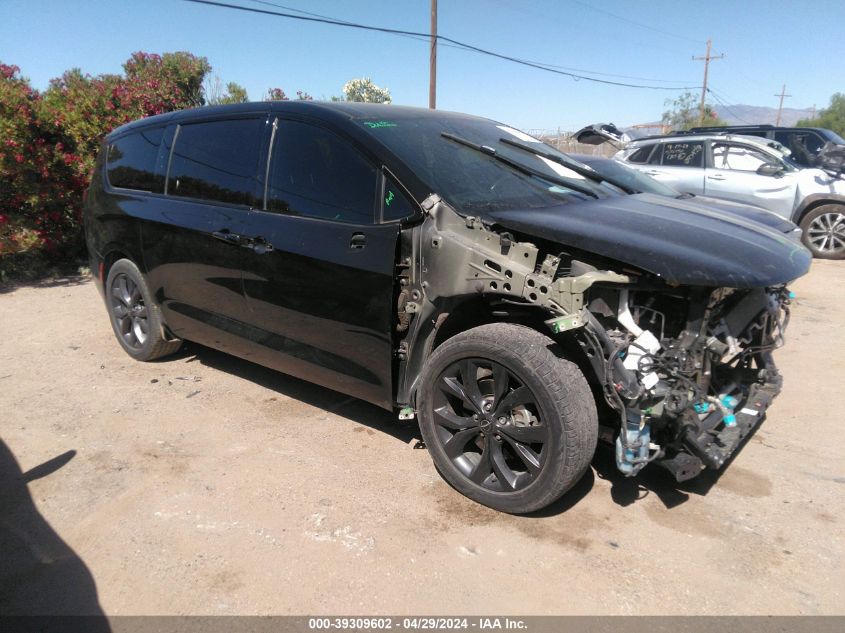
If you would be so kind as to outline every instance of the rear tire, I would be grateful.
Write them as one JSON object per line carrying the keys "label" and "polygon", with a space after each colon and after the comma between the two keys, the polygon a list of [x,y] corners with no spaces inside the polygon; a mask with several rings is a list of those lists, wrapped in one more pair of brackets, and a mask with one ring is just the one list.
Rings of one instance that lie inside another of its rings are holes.
{"label": "rear tire", "polygon": [[822,259],[845,259],[845,205],[837,204],[825,204],[814,209],[805,215],[800,224],[802,231],[802,242],[812,253],[814,257]]}
{"label": "rear tire", "polygon": [[481,326],[456,335],[437,348],[425,364],[417,396],[421,433],[439,472],[450,485],[471,499],[499,511],[518,514],[538,510],[552,503],[574,486],[588,468],[596,447],[598,423],[594,397],[586,379],[575,364],[562,358],[554,341],[535,330],[514,324],[499,323]]}
{"label": "rear tire", "polygon": [[136,360],[149,361],[169,355],[177,351],[181,345],[181,340],[166,340],[163,335],[163,320],[160,309],[153,300],[142,273],[133,262],[127,259],[122,259],[115,262],[109,270],[105,287],[105,299],[109,312],[110,319],[116,338],[126,352]]}

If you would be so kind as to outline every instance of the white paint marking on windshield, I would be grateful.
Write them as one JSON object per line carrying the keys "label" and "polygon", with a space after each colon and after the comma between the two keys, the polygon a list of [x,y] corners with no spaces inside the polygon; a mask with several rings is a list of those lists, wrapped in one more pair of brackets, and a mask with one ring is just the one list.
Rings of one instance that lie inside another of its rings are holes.
{"label": "white paint marking on windshield", "polygon": [[574,171],[560,164],[540,156],[537,157],[554,172],[558,175],[567,178],[585,181],[586,178]]}
{"label": "white paint marking on windshield", "polygon": [[497,125],[496,127],[506,133],[511,135],[520,140],[524,142],[537,143],[541,143],[541,141],[525,133],[513,128],[507,126],[501,125]]}

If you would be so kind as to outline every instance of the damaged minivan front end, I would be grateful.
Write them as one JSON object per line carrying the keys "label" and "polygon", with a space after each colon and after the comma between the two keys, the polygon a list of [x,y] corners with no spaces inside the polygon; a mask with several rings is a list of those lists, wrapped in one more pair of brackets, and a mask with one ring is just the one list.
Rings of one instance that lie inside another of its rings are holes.
{"label": "damaged minivan front end", "polygon": [[791,297],[787,284],[808,272],[811,257],[794,232],[743,211],[691,198],[640,192],[609,174],[601,174],[518,130],[486,120],[454,114],[396,110],[392,121],[362,126],[402,160],[417,181],[409,191],[420,203],[420,216],[401,227],[397,263],[395,394],[401,418],[418,417],[422,435],[440,472],[458,491],[489,506],[511,512],[527,512],[543,507],[572,487],[590,463],[598,437],[615,444],[616,466],[624,475],[633,476],[650,463],[660,464],[681,481],[724,465],[760,421],[782,385],[771,352],[783,344]]}
{"label": "damaged minivan front end", "polygon": [[[648,258],[657,272],[599,255],[596,246],[582,236],[580,249],[549,241],[557,225],[549,216],[530,229],[529,212],[487,217],[462,216],[436,195],[424,201],[426,221],[415,230],[408,261],[415,261],[404,278],[405,298],[401,308],[411,321],[401,349],[402,373],[409,382],[400,391],[410,402],[414,376],[442,325],[470,299],[481,299],[489,308],[490,319],[542,324],[549,335],[570,350],[579,349],[581,362],[604,401],[603,438],[615,443],[616,465],[624,475],[633,476],[651,461],[668,469],[679,482],[697,476],[703,469],[720,469],[760,421],[782,385],[771,352],[783,344],[792,294],[785,284],[806,271],[810,257],[801,246],[769,230],[770,251],[757,254],[754,273],[735,261],[708,269],[691,261],[674,264],[675,274],[660,267],[666,258],[651,250]],[[628,258],[645,264],[646,258],[633,243],[638,239],[628,217]],[[745,226],[744,231],[760,231],[759,227]]]}

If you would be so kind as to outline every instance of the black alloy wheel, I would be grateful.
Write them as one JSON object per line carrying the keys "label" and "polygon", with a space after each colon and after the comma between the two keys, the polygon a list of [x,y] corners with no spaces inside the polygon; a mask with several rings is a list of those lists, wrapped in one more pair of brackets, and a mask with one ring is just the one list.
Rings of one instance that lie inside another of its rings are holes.
{"label": "black alloy wheel", "polygon": [[164,322],[160,309],[152,299],[143,275],[134,263],[127,259],[120,259],[110,267],[104,287],[106,304],[109,311],[110,320],[116,337],[123,348],[129,355],[138,360],[148,361],[168,355],[178,350],[181,345],[181,340],[165,336]]}
{"label": "black alloy wheel", "polygon": [[561,351],[552,339],[528,327],[507,323],[494,323],[470,329],[454,336],[437,347],[426,362],[416,395],[421,433],[438,471],[451,486],[473,500],[503,512],[526,513],[548,506],[576,484],[587,469],[594,453],[598,434],[598,423],[594,397],[586,380],[577,366],[563,357]]}
{"label": "black alloy wheel", "polygon": [[150,329],[148,311],[138,286],[126,273],[118,273],[112,280],[109,294],[112,316],[116,324],[116,329],[125,345],[135,350],[141,350],[148,338]]}
{"label": "black alloy wheel", "polygon": [[527,487],[542,470],[544,458],[544,448],[550,441],[549,427],[541,419],[536,398],[528,387],[511,371],[498,362],[479,358],[470,358],[451,363],[438,377],[433,406],[436,436],[453,465],[472,482],[487,489],[500,492],[510,492]]}

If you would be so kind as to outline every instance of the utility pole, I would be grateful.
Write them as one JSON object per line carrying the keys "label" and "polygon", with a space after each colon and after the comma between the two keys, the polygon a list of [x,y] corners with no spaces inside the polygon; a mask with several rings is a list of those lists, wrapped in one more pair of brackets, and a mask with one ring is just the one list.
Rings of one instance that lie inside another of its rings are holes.
{"label": "utility pole", "polygon": [[702,60],[705,62],[704,67],[704,74],[700,105],[699,123],[704,123],[705,105],[705,100],[707,89],[709,64],[711,60],[722,59],[725,57],[724,53],[717,55],[711,55],[711,46],[712,42],[709,38],[706,43],[706,53],[704,57],[699,57],[693,56],[692,60]]}
{"label": "utility pole", "polygon": [[437,46],[437,0],[431,0],[431,29],[430,52],[430,73],[429,96],[429,109],[436,109],[436,68]]}
{"label": "utility pole", "polygon": [[784,97],[790,97],[793,95],[785,94],[785,85],[784,83],[781,93],[773,96],[779,96],[780,98],[777,116],[776,121],[776,126],[780,125],[783,103]]}

